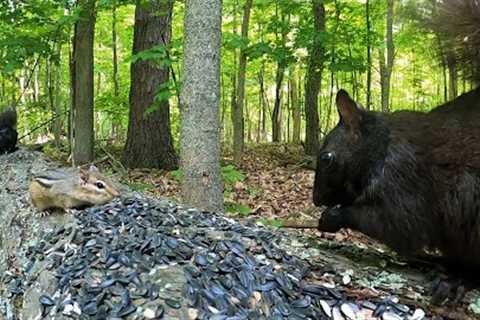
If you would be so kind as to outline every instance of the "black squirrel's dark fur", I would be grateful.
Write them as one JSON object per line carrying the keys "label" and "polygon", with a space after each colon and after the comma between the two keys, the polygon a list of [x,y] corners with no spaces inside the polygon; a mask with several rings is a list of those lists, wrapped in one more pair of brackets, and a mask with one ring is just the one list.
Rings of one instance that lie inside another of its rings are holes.
{"label": "black squirrel's dark fur", "polygon": [[[340,91],[337,96],[337,105],[342,120],[327,136],[319,154],[314,187],[314,201],[315,205],[340,206],[331,208],[323,214],[319,224],[319,230],[333,232],[343,227],[348,227],[362,232],[383,242],[401,253],[409,255],[421,255],[424,249],[440,250],[446,259],[470,267],[480,267],[480,89],[476,89],[428,113],[404,111],[386,114],[361,110],[345,91]],[[328,152],[334,157],[325,157]]]}
{"label": "black squirrel's dark fur", "polygon": [[[403,111],[389,114],[362,110],[342,89],[337,95],[337,106],[340,117],[339,123],[327,136],[319,152],[314,187],[314,204],[329,206],[319,221],[319,230],[334,232],[343,227],[348,227],[357,230],[381,241],[404,255],[423,255],[426,249],[442,253],[445,263],[468,269],[480,268],[480,87],[426,113]],[[480,2],[473,0],[444,0],[438,16],[451,37],[458,55],[458,63],[471,71],[470,79],[480,79]]]}
{"label": "black squirrel's dark fur", "polygon": [[9,153],[15,151],[17,142],[18,135],[16,130],[16,126],[17,116],[15,110],[10,109],[0,114],[0,154]]}

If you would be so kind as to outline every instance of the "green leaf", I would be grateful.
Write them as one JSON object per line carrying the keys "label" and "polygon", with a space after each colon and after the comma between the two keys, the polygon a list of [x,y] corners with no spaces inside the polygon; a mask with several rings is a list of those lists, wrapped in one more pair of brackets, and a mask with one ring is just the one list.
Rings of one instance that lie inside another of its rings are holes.
{"label": "green leaf", "polygon": [[251,214],[251,209],[247,206],[237,203],[228,203],[230,204],[226,204],[226,211],[230,213],[239,214],[242,216],[246,216],[250,214]]}

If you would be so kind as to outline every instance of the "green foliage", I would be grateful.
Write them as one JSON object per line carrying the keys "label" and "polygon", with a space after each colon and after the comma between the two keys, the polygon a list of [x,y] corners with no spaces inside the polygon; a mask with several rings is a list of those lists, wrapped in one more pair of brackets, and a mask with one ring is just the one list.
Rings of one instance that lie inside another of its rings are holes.
{"label": "green foliage", "polygon": [[[232,136],[231,107],[236,90],[239,54],[244,49],[247,55],[245,126],[246,137],[255,139],[264,118],[266,133],[260,135],[262,141],[270,139],[272,105],[275,93],[275,73],[279,65],[285,69],[282,87],[281,111],[283,136],[291,139],[293,107],[289,93],[291,77],[295,77],[298,91],[298,106],[301,110],[303,139],[305,122],[304,103],[305,75],[307,68],[308,49],[319,46],[324,52],[324,64],[319,99],[321,130],[326,131],[336,123],[333,95],[340,88],[346,88],[360,103],[365,104],[367,62],[365,1],[358,0],[338,1],[324,0],[326,25],[325,32],[314,32],[313,24],[312,1],[298,0],[255,0],[252,7],[248,39],[240,35],[244,0],[223,0],[221,88],[221,112],[223,147],[230,145]],[[19,128],[22,135],[38,124],[49,120],[53,114],[52,106],[58,105],[65,114],[71,104],[69,57],[72,51],[71,42],[74,24],[78,19],[78,12],[73,1],[55,0],[33,0],[29,1],[0,1],[0,104],[9,104],[13,101],[20,101]],[[122,144],[127,133],[131,64],[147,62],[170,70],[170,81],[157,87],[154,103],[145,112],[146,116],[157,110],[169,100],[172,133],[177,147],[179,138],[180,122],[178,94],[182,78],[184,1],[175,1],[172,25],[172,38],[169,44],[159,43],[147,50],[132,55],[135,2],[130,0],[98,0],[95,30],[94,76],[95,104],[95,139],[109,139],[115,126],[117,143]],[[428,29],[427,19],[431,15],[432,1],[405,0],[396,3],[394,25],[395,56],[391,95],[393,110],[404,108],[424,111],[444,101],[443,91],[449,80],[444,79],[437,49],[438,38]],[[378,109],[380,98],[379,51],[384,49],[386,1],[370,1],[371,30],[368,37],[372,46],[372,106]],[[113,79],[112,8],[116,7],[116,27],[118,66],[118,95],[114,90]],[[224,166],[222,170],[226,193],[231,192],[235,181],[241,181],[241,172]],[[26,143],[40,141],[52,137],[51,126],[45,126],[25,138]],[[67,116],[62,116],[62,133],[65,138],[68,131]],[[265,98],[260,100],[260,78],[264,80]],[[472,84],[466,82],[459,84],[459,92],[467,90]],[[22,99],[20,82],[27,86]],[[260,101],[266,102],[263,115]],[[34,95],[35,84],[40,91]],[[55,78],[58,71],[59,76],[58,85]]]}
{"label": "green foliage", "polygon": [[241,216],[249,216],[247,215],[251,214],[251,209],[247,206],[237,203],[233,203],[227,202],[226,204],[225,202],[226,211],[229,213],[235,214],[239,214]]}
{"label": "green foliage", "polygon": [[221,175],[225,185],[225,189],[228,190],[232,190],[235,183],[240,182],[245,180],[245,176],[242,172],[238,170],[232,165],[221,166]]}
{"label": "green foliage", "polygon": [[149,183],[136,182],[134,183],[130,183],[128,184],[130,188],[136,191],[142,192],[153,189],[156,187],[154,185]]}
{"label": "green foliage", "polygon": [[145,61],[154,62],[158,67],[163,68],[170,67],[173,62],[169,57],[168,52],[169,49],[163,44],[159,44],[161,45],[154,46],[149,49],[139,52],[131,56],[131,62],[134,63]]}
{"label": "green foliage", "polygon": [[[245,174],[238,170],[232,165],[225,165],[221,167],[221,174],[224,185],[224,190],[225,198],[229,198],[229,196],[233,191],[234,186],[237,182],[241,182],[245,180]],[[226,211],[229,213],[234,213],[243,216],[249,215],[251,213],[251,209],[247,206],[242,204],[231,201],[226,201],[225,204]],[[183,178],[183,173],[181,169],[177,169],[168,173],[173,177],[179,182],[181,182]]]}
{"label": "green foliage", "polygon": [[257,220],[257,223],[266,226],[270,226],[276,228],[281,228],[283,225],[284,221],[280,219],[264,219],[262,218]]}
{"label": "green foliage", "polygon": [[[226,191],[231,192],[236,182],[240,182],[245,180],[245,176],[242,172],[238,170],[232,165],[226,165],[221,167],[221,173],[222,179],[224,183],[224,187]],[[179,182],[181,182],[183,178],[183,173],[181,169],[170,171],[170,175],[175,178]]]}

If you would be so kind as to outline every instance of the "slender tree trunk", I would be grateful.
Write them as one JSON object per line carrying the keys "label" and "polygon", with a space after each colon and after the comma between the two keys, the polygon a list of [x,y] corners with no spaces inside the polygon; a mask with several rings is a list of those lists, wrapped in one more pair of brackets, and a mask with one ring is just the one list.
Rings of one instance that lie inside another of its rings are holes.
{"label": "slender tree trunk", "polygon": [[[114,88],[114,93],[115,103],[119,102],[118,101],[119,93],[118,66],[117,45],[116,20],[116,6],[117,8],[116,0],[114,0],[112,4],[112,66],[113,68],[112,73],[112,77]],[[111,135],[113,140],[117,140],[119,133],[119,126],[116,120],[115,114],[112,122]]]}
{"label": "slender tree trunk", "polygon": [[[308,49],[309,53],[305,87],[305,111],[306,119],[305,144],[306,154],[310,155],[314,155],[317,153],[319,144],[319,128],[318,98],[321,82],[321,77],[324,61],[324,47],[316,36],[312,46]],[[318,35],[325,31],[325,10],[323,0],[312,0],[312,8],[314,19],[314,29],[316,34]]]}
{"label": "slender tree trunk", "polygon": [[385,53],[381,50],[380,63],[381,76],[382,102],[382,111],[387,113],[390,109],[389,103],[390,95],[390,83],[391,75],[393,68],[394,51],[393,34],[394,1],[395,0],[387,0],[387,6],[386,29],[386,59],[385,57]]}
{"label": "slender tree trunk", "polygon": [[[160,168],[169,170],[177,167],[177,158],[174,150],[170,127],[169,100],[155,101],[155,96],[160,86],[169,82],[169,68],[164,66],[160,67],[149,61],[137,61],[131,65],[130,111],[129,116],[129,124],[126,144],[123,156],[123,163],[129,168]],[[133,55],[164,43],[170,44],[173,1],[169,0],[152,0],[147,3],[138,0],[136,5],[135,16]]]}
{"label": "slender tree trunk", "polygon": [[226,129],[225,116],[227,108],[227,96],[225,88],[226,88],[225,85],[224,74],[222,71],[221,76],[221,101],[220,122],[220,134],[221,140],[226,140]]}
{"label": "slender tree trunk", "polygon": [[290,100],[291,102],[292,112],[293,130],[292,137],[293,143],[298,144],[300,143],[301,119],[301,107],[299,101],[297,75],[294,69],[291,76],[291,88],[290,92],[291,96]]}
{"label": "slender tree trunk", "polygon": [[[381,107],[383,112],[388,111],[388,98],[386,98],[387,89],[386,88],[387,81],[386,78],[387,71],[386,71],[385,50],[383,47],[378,49],[379,74],[380,75],[381,97]],[[387,102],[387,105],[385,105],[385,102]]]}
{"label": "slender tree trunk", "polygon": [[[54,113],[55,119],[53,124],[53,128],[55,143],[56,147],[59,148],[61,144],[62,122],[64,115],[60,115],[62,114],[62,68],[61,63],[55,64],[55,81],[54,86],[55,90],[54,97],[55,95],[54,106]],[[61,48],[61,44],[57,44],[57,52],[60,62],[61,60],[61,54],[62,50]]]}
{"label": "slender tree trunk", "polygon": [[261,90],[259,90],[258,101],[259,109],[258,107],[257,124],[256,143],[259,143],[261,139],[261,123],[263,104],[263,99]]}
{"label": "slender tree trunk", "polygon": [[[237,96],[236,91],[237,93],[237,80],[235,70],[234,72],[231,76],[231,83],[232,85],[230,101],[231,113],[230,117],[231,115],[232,125],[234,121],[234,118],[233,120],[234,115],[233,110],[235,109]],[[233,124],[231,129],[229,126],[229,132],[228,136],[231,137],[233,142]],[[233,68],[236,69],[236,63]],[[236,54],[233,55],[236,56]]]}
{"label": "slender tree trunk", "polygon": [[97,73],[96,87],[96,91],[95,96],[99,96],[100,94],[101,89],[102,73],[100,72]]}
{"label": "slender tree trunk", "polygon": [[280,142],[282,138],[281,137],[281,110],[282,90],[282,86],[284,75],[284,68],[279,61],[277,67],[275,84],[276,82],[275,91],[275,96],[274,107],[272,115],[272,142]]}
{"label": "slender tree trunk", "polygon": [[[24,94],[26,89],[25,84],[25,78],[23,75],[23,69],[20,73],[19,82],[20,100],[21,104],[25,105],[24,104],[26,103],[25,94]],[[14,101],[16,100],[14,99],[13,99]]]}
{"label": "slender tree trunk", "polygon": [[68,54],[69,76],[69,99],[70,103],[68,106],[66,111],[68,116],[68,120],[67,131],[69,143],[69,153],[73,155],[73,146],[74,142],[73,129],[74,125],[73,121],[74,107],[74,101],[75,97],[74,93],[75,79],[75,72],[73,56],[74,54],[73,50],[73,46],[74,38],[68,42]]}
{"label": "slender tree trunk", "polygon": [[[237,91],[237,96],[236,103],[232,105],[233,109],[232,111],[233,123],[233,154],[234,162],[238,164],[240,163],[242,157],[244,146],[244,129],[245,131],[244,114],[245,88],[245,80],[247,61],[247,57],[246,46],[240,49],[239,61]],[[241,29],[241,36],[244,42],[248,41],[248,33],[251,9],[253,0],[246,0],[244,6],[243,19]]]}
{"label": "slender tree trunk", "polygon": [[287,144],[290,140],[290,124],[292,107],[291,106],[291,80],[290,82],[291,74],[287,82],[287,89],[286,94],[287,98],[286,107],[287,113],[286,111],[287,123],[285,134],[284,136],[286,137],[285,142],[287,142]]}
{"label": "slender tree trunk", "polygon": [[452,100],[457,97],[458,93],[457,84],[457,70],[455,57],[453,53],[454,52],[449,51],[448,53],[447,51],[446,59],[448,71],[448,100]]}
{"label": "slender tree trunk", "polygon": [[267,105],[266,107],[267,102],[265,97],[264,78],[264,63],[262,60],[262,64],[258,75],[260,90],[260,94],[262,101],[261,108],[261,114],[262,112],[261,119],[262,117],[261,124],[261,139],[263,142],[266,138],[266,123]]}
{"label": "slender tree trunk", "polygon": [[366,26],[367,28],[366,33],[367,55],[367,79],[366,102],[366,106],[365,106],[367,110],[370,110],[371,104],[371,92],[372,72],[371,49],[371,32],[370,9],[370,1],[366,0]]}
{"label": "slender tree trunk", "polygon": [[245,139],[249,142],[252,141],[251,121],[250,112],[248,101],[248,96],[245,96],[244,101],[245,117],[245,121],[247,128],[247,139]]}
{"label": "slender tree trunk", "polygon": [[[234,131],[233,123],[236,122],[234,109],[235,111],[237,104],[237,61],[238,61],[237,56],[237,51],[235,47],[233,50],[233,70],[231,76],[231,84],[232,82],[231,89],[232,87],[230,103],[231,109],[230,115],[232,122],[232,126],[231,130]],[[237,23],[237,14],[238,0],[234,0],[233,14],[232,33],[236,36],[238,32]],[[232,136],[232,145],[234,138],[234,132],[228,136]],[[242,129],[243,127],[243,119],[242,121]],[[242,131],[243,133],[243,128]]]}
{"label": "slender tree trunk", "polygon": [[[332,68],[330,74],[329,106],[328,107],[329,113],[332,108],[333,99],[334,91],[333,93],[334,87],[334,78],[335,80],[334,74],[335,76],[334,68]],[[336,34],[337,32],[340,21],[339,22],[340,14],[340,9],[337,0],[334,1],[335,7],[335,23],[334,32],[332,33]],[[332,42],[331,55],[331,66],[335,65],[335,61],[336,55],[335,53],[336,49],[336,38],[334,37]],[[328,121],[326,125],[328,129],[329,124]],[[326,118],[329,119],[329,117]]]}
{"label": "slender tree trunk", "polygon": [[32,101],[36,103],[39,99],[39,93],[40,89],[39,82],[39,76],[40,63],[37,68],[36,66],[33,71],[33,83],[32,90],[33,88],[32,97]]}
{"label": "slender tree trunk", "polygon": [[[61,63],[54,64],[52,61],[48,61],[46,65],[46,81],[50,106],[54,119],[52,123],[52,130],[54,137],[55,147],[60,148],[61,122],[61,116],[60,118],[61,110],[60,102],[61,94],[60,80],[61,74]],[[56,52],[60,61],[61,55],[61,45],[60,43],[56,45]]]}
{"label": "slender tree trunk", "polygon": [[181,98],[181,113],[182,117],[181,136],[181,166],[183,173],[182,193],[184,202],[203,210],[220,212],[224,211],[223,197],[220,170],[219,110],[220,90],[220,63],[222,0],[187,0],[185,6],[184,31],[184,47],[183,76]]}
{"label": "slender tree trunk", "polygon": [[[275,80],[275,95],[274,108],[272,114],[272,142],[280,142],[282,139],[281,135],[282,129],[281,125],[282,113],[281,107],[282,103],[282,89],[283,81],[285,70],[285,63],[281,58],[277,62],[277,66]],[[286,36],[287,32],[284,28],[282,23],[281,38],[281,45],[285,47],[286,40]],[[285,15],[281,12],[281,18],[283,22],[285,19]]]}
{"label": "slender tree trunk", "polygon": [[87,163],[93,161],[94,157],[94,99],[93,95],[94,91],[93,55],[95,16],[95,0],[79,0],[78,5],[80,10],[79,19],[75,26],[75,30],[73,56],[73,115],[72,119],[73,123],[73,163],[75,166]]}

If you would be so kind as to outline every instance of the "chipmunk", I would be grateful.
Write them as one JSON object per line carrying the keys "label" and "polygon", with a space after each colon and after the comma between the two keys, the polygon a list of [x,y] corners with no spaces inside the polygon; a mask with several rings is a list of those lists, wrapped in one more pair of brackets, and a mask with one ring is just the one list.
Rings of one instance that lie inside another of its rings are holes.
{"label": "chipmunk", "polygon": [[52,170],[40,175],[35,176],[29,187],[30,196],[35,207],[42,211],[49,209],[59,208],[64,210],[73,208],[79,209],[95,205],[99,205],[107,203],[116,197],[120,195],[120,193],[110,180],[106,177],[102,175],[96,167],[92,165],[88,169],[80,168],[80,173],[74,173],[58,170]]}

